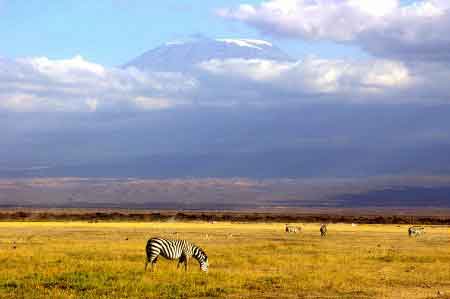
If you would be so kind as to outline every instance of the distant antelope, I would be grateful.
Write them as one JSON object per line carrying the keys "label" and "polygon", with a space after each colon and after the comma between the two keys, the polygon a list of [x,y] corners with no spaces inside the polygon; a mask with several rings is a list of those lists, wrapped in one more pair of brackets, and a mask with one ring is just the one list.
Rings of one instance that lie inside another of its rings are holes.
{"label": "distant antelope", "polygon": [[321,225],[320,229],[321,237],[325,237],[327,234],[327,224],[321,224]]}
{"label": "distant antelope", "polygon": [[285,232],[288,233],[297,233],[301,231],[301,227],[296,226],[292,226],[287,224],[285,226]]}
{"label": "distant antelope", "polygon": [[421,235],[425,233],[424,228],[422,227],[417,227],[413,226],[408,228],[408,233],[409,237],[415,236],[416,237]]}

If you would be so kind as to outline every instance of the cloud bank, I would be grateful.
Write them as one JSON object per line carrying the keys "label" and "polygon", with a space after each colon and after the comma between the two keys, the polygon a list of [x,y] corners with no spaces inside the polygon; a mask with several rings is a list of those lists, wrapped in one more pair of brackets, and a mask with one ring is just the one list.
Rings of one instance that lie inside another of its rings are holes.
{"label": "cloud bank", "polygon": [[44,57],[13,60],[0,59],[0,109],[5,111],[28,112],[38,111],[57,112],[142,111],[168,109],[184,106],[191,106],[288,105],[293,103],[354,102],[375,102],[388,103],[411,102],[448,102],[449,87],[446,82],[450,75],[449,69],[437,63],[408,64],[398,61],[383,59],[353,60],[325,59],[310,57],[294,62],[284,62],[260,59],[213,59],[196,64],[196,71],[188,74],[172,73],[144,72],[132,67],[124,69],[104,67],[78,56],[68,60],[52,60]]}
{"label": "cloud bank", "polygon": [[257,5],[242,4],[236,8],[223,8],[218,10],[218,15],[225,18],[242,22],[256,28],[265,34],[293,38],[299,38],[309,40],[327,40],[346,43],[356,43],[369,52],[382,57],[390,57],[407,61],[411,59],[423,61],[450,61],[450,38],[447,34],[450,28],[450,2],[443,0],[432,0],[418,1],[403,6],[399,0],[382,0],[378,1],[360,0],[269,0]]}
{"label": "cloud bank", "polygon": [[282,63],[264,60],[246,60],[242,59],[212,60],[203,63],[199,66],[204,70],[216,76],[220,76],[224,81],[228,78],[238,78],[240,82],[260,83],[262,92],[258,95],[262,97],[269,87],[275,93],[288,93],[299,101],[305,100],[305,97],[312,97],[313,102],[316,96],[327,96],[334,100],[355,101],[383,100],[390,101],[392,96],[407,92],[415,83],[415,78],[410,74],[410,70],[400,63],[389,61],[378,60],[363,62],[356,62],[340,60],[327,60],[315,58],[309,58],[293,63]]}
{"label": "cloud bank", "polygon": [[177,73],[146,73],[133,68],[122,69],[105,67],[95,63],[87,61],[79,56],[65,60],[52,60],[45,57],[10,60],[0,57],[0,108],[11,111],[28,112],[32,111],[87,112],[102,110],[133,109],[156,109],[167,108],[181,103],[191,90],[196,88],[196,79]]}

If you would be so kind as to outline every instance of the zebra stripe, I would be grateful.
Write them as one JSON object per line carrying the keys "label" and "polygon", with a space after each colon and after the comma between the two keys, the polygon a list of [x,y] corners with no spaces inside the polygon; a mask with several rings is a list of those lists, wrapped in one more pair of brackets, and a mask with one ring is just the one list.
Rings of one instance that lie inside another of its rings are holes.
{"label": "zebra stripe", "polygon": [[425,233],[425,232],[423,227],[409,227],[408,229],[408,233],[409,237],[415,236],[416,237],[421,235]]}
{"label": "zebra stripe", "polygon": [[149,262],[151,265],[151,270],[152,272],[157,261],[159,255],[171,260],[178,259],[177,269],[183,262],[185,267],[185,271],[187,271],[188,263],[190,257],[195,258],[199,263],[201,271],[208,272],[208,258],[205,252],[199,247],[185,240],[172,240],[160,238],[152,238],[148,240],[146,247],[146,254],[147,256],[145,266],[145,271],[147,268]]}
{"label": "zebra stripe", "polygon": [[299,227],[286,225],[285,228],[285,232],[288,233],[297,233],[302,230],[301,229],[300,227]]}

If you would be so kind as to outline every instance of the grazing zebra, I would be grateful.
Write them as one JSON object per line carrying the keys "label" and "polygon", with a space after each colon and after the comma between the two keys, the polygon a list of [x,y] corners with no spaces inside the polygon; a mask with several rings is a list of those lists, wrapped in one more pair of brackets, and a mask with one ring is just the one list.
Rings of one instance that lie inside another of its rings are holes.
{"label": "grazing zebra", "polygon": [[320,228],[321,237],[325,237],[327,234],[327,224],[322,224]]}
{"label": "grazing zebra", "polygon": [[287,225],[286,223],[285,228],[285,232],[288,233],[299,233],[297,232],[301,231],[301,227]]}
{"label": "grazing zebra", "polygon": [[154,266],[156,263],[159,255],[171,260],[178,259],[177,269],[183,262],[185,267],[185,271],[187,271],[188,263],[190,257],[195,258],[199,263],[201,271],[208,272],[208,258],[205,252],[199,247],[185,240],[169,240],[161,238],[152,238],[148,240],[146,247],[146,252],[147,256],[145,264],[145,271],[147,268],[148,263],[151,263],[151,270],[153,271]]}
{"label": "grazing zebra", "polygon": [[408,233],[409,237],[415,236],[416,237],[421,235],[425,232],[423,227],[416,227],[412,226],[414,227],[409,227],[408,229]]}

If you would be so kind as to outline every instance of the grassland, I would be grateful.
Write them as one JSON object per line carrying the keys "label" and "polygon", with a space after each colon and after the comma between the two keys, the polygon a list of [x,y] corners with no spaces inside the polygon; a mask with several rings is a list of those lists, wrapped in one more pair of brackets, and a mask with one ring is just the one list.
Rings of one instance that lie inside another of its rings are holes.
{"label": "grassland", "polygon": [[[188,222],[123,223],[51,222],[0,222],[0,298],[450,298],[450,248],[448,228],[427,226],[425,236],[418,238],[408,238],[407,226],[387,225],[365,225],[329,224],[329,237],[320,239],[319,224],[304,224],[302,234],[287,234],[283,233],[283,224],[255,224]],[[159,259],[155,273],[144,273],[144,249],[147,239],[152,236],[176,237],[175,233],[203,247],[209,255],[210,269],[208,274],[201,273],[196,261],[191,261],[189,273],[176,269],[176,262]]]}

